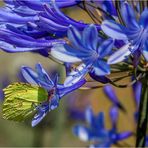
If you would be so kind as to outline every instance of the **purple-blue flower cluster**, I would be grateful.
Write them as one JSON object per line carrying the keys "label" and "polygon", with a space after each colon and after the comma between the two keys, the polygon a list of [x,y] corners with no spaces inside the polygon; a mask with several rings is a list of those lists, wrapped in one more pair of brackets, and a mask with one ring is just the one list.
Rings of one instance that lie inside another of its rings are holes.
{"label": "purple-blue flower cluster", "polygon": [[110,74],[110,66],[106,63],[105,58],[107,56],[111,53],[111,50],[113,46],[113,41],[112,39],[104,40],[100,37],[98,35],[97,29],[94,25],[90,25],[84,29],[83,32],[80,32],[75,28],[71,26],[70,27],[67,34],[68,38],[71,42],[71,46],[66,44],[58,44],[54,46],[51,50],[51,55],[57,59],[63,62],[67,63],[72,63],[74,64],[79,62],[80,63],[78,67],[76,67],[73,71],[69,73],[66,79],[64,84],[67,85],[71,85],[76,82],[80,80],[82,78],[88,73],[92,75],[102,76]]}
{"label": "purple-blue flower cluster", "polygon": [[[124,107],[119,100],[119,98],[117,97],[113,88],[111,85],[107,85],[102,89],[104,89],[104,93],[106,94],[108,98],[113,104],[117,108],[122,111],[124,111],[125,114],[126,112],[126,111]],[[135,83],[132,88],[133,88],[133,100],[135,104],[135,112],[133,116],[135,120],[135,124],[137,124],[138,116],[138,111],[140,99],[142,84],[141,86],[141,81],[140,83],[139,81]],[[146,138],[146,142],[145,146],[148,146],[148,135]]]}
{"label": "purple-blue flower cluster", "polygon": [[[52,80],[40,64],[36,64],[36,71],[35,71],[28,67],[24,66],[21,69],[23,76],[28,83],[44,88],[48,93],[48,100],[35,107],[37,112],[32,121],[32,126],[37,125],[45,116],[48,112],[58,107],[60,99],[65,95],[79,88],[84,85],[84,89],[90,89],[102,87],[104,86],[104,92],[112,102],[113,106],[110,110],[110,115],[112,127],[111,129],[106,129],[104,125],[104,115],[102,112],[97,115],[94,114],[91,108],[86,109],[86,120],[89,126],[75,126],[74,131],[75,135],[85,141],[93,141],[92,147],[109,147],[113,144],[117,144],[121,140],[129,137],[133,133],[129,132],[118,133],[117,129],[118,109],[126,113],[126,109],[125,108],[118,99],[113,89],[109,84],[111,84],[117,87],[127,87],[133,85],[134,95],[136,106],[135,120],[136,122],[140,112],[138,111],[142,86],[140,82],[147,81],[148,75],[148,4],[140,0],[134,1],[121,0],[119,1],[111,1],[102,0],[98,1],[92,0],[36,0],[32,1],[28,0],[4,0],[5,5],[0,8],[0,49],[6,52],[14,53],[17,52],[29,52],[41,54],[45,57],[54,60],[65,67],[66,75],[63,85],[58,83],[59,76],[57,74]],[[85,20],[76,20],[68,16],[63,10],[66,7],[73,7],[81,9],[85,11],[92,20],[92,23],[85,23]],[[132,81],[125,84],[120,83],[120,80],[133,77]]]}

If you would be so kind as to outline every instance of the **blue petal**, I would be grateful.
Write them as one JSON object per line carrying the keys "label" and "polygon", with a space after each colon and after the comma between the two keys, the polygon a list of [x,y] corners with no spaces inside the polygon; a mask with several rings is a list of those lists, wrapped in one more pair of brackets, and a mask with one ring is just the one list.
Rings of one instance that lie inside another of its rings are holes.
{"label": "blue petal", "polygon": [[83,41],[83,46],[88,48],[90,50],[96,50],[98,42],[98,32],[96,27],[94,27],[96,26],[92,24],[86,27],[85,28],[83,31],[83,36],[82,43]]}
{"label": "blue petal", "polygon": [[132,137],[132,132],[127,132],[129,131],[125,132],[124,132],[117,134],[117,138],[116,141],[118,141],[126,139],[130,137],[131,135]]}
{"label": "blue petal", "polygon": [[94,71],[95,75],[101,76],[110,74],[110,67],[105,61],[101,60],[98,59],[93,65],[92,70],[93,73]]}
{"label": "blue petal", "polygon": [[88,148],[107,148],[111,147],[112,142],[110,141],[106,141],[102,142],[98,142],[97,144],[90,145],[90,147]]}
{"label": "blue petal", "polygon": [[79,50],[74,49],[71,47],[67,45],[62,45],[61,44],[54,46],[51,50],[51,55],[55,58],[63,62],[67,62],[71,63],[80,62],[82,61],[81,56],[84,57],[84,53],[83,55]]}
{"label": "blue petal", "polygon": [[105,76],[100,76],[96,75],[94,71],[90,71],[89,74],[91,77],[92,78],[97,81],[105,84],[110,82],[110,79]]}
{"label": "blue petal", "polygon": [[[1,29],[0,32],[0,47],[5,50],[11,52],[22,52],[36,50],[45,49],[50,47],[54,45],[54,44],[61,43],[62,40],[49,40],[39,39],[35,39],[22,33],[21,32],[20,30],[19,34],[16,28],[15,31],[17,31],[17,32],[13,32],[7,29]],[[12,29],[12,27],[10,28]],[[14,27],[13,29],[14,31]],[[11,47],[13,48],[10,48]]]}
{"label": "blue petal", "polygon": [[92,108],[90,106],[86,108],[85,113],[86,122],[91,126],[93,126],[95,116],[94,118],[94,116]]}
{"label": "blue petal", "polygon": [[140,81],[137,81],[133,86],[134,100],[135,98],[136,108],[138,109],[140,101],[141,92],[142,88],[142,85]]}
{"label": "blue petal", "polygon": [[81,33],[74,27],[70,25],[68,30],[67,33],[68,39],[70,40],[74,47],[82,49],[81,48],[83,47],[82,40],[81,42],[82,38]]}
{"label": "blue petal", "polygon": [[4,99],[4,94],[2,89],[0,87],[0,101],[1,103]]}
{"label": "blue petal", "polygon": [[146,41],[144,46],[143,53],[144,56],[147,62],[148,62],[148,41]]}
{"label": "blue petal", "polygon": [[24,24],[30,21],[33,21],[34,19],[34,17],[30,16],[26,17],[22,17],[12,11],[10,10],[12,9],[6,8],[1,8],[0,11],[0,21],[1,23],[5,23],[20,24]]}
{"label": "blue petal", "polygon": [[33,127],[34,127],[42,121],[45,116],[46,116],[47,112],[42,111],[44,112],[40,111],[39,113],[35,115],[33,119],[31,124],[32,126]]}
{"label": "blue petal", "polygon": [[127,44],[123,46],[109,57],[108,62],[108,64],[115,64],[120,62],[128,58],[128,57],[131,53],[130,49],[129,51],[130,45],[131,44]]}
{"label": "blue petal", "polygon": [[118,116],[118,109],[117,108],[113,106],[112,108],[111,106],[110,113],[110,117],[113,128],[116,128],[117,124]]}
{"label": "blue petal", "polygon": [[[99,0],[101,1],[93,1],[95,2],[99,4],[100,4],[101,8],[105,11],[109,13],[110,15],[117,16],[117,12],[113,1],[103,0]],[[107,16],[106,15],[106,17],[107,17]]]}
{"label": "blue petal", "polygon": [[147,28],[148,30],[148,8],[145,8],[145,9],[142,13],[140,17],[139,24],[143,26],[143,28]]}
{"label": "blue petal", "polygon": [[37,112],[37,115],[36,113],[32,121],[32,125],[33,127],[40,123],[42,120],[47,114],[49,112],[52,110],[56,109],[59,105],[59,97],[60,96],[56,95],[49,101],[51,102],[46,102],[41,104],[41,106],[39,106],[36,108]]}
{"label": "blue petal", "polygon": [[55,27],[57,31],[57,29],[61,31],[66,31],[67,30],[67,26],[65,26],[61,24],[56,23],[53,21],[45,17],[39,16],[39,20],[43,23],[45,23],[51,27],[52,27],[54,31]]}
{"label": "blue petal", "polygon": [[104,117],[104,113],[102,112],[98,112],[100,113],[96,116],[95,121],[93,124],[95,124],[93,126],[97,129],[104,130],[105,126]]}
{"label": "blue petal", "polygon": [[73,133],[81,139],[81,140],[86,141],[90,140],[91,138],[91,134],[89,129],[83,126],[77,125],[73,127]]}
{"label": "blue petal", "polygon": [[42,48],[38,47],[34,47],[30,48],[26,47],[17,47],[12,44],[2,41],[0,41],[0,48],[6,52],[14,53],[17,52],[23,52],[32,51],[39,50]]}
{"label": "blue petal", "polygon": [[121,7],[121,9],[122,17],[127,27],[129,27],[133,28],[131,27],[135,28],[135,27],[139,28],[139,26],[136,20],[136,18],[134,12],[134,11],[128,3],[129,2],[124,2]]}
{"label": "blue petal", "polygon": [[107,85],[103,87],[104,92],[108,98],[110,100],[111,100],[112,103],[119,108],[124,111],[125,111],[124,107],[123,107],[118,98],[112,86],[111,85]]}
{"label": "blue petal", "polygon": [[24,66],[22,66],[21,70],[22,74],[26,81],[32,84],[38,85],[38,81],[37,80],[38,76],[36,72],[34,72],[31,68]]}
{"label": "blue petal", "polygon": [[50,85],[54,85],[52,80],[51,80],[49,76],[46,72],[45,70],[39,62],[37,65],[36,63],[36,69],[38,76],[40,80],[45,82],[49,84]]}
{"label": "blue petal", "polygon": [[[41,65],[39,64],[36,65],[37,72],[34,72],[31,68],[24,66],[22,67],[21,71],[23,75],[23,76],[28,83],[29,81],[29,83],[41,86],[48,90],[52,88],[50,87],[53,87],[53,83],[49,77],[48,77],[46,72],[42,69],[40,69],[41,67]],[[37,73],[38,72],[40,73]]]}
{"label": "blue petal", "polygon": [[48,0],[38,0],[34,1],[27,0],[23,1],[23,3],[32,9],[39,11],[43,11],[44,9],[43,8],[43,4],[46,3],[50,4],[52,1],[52,3],[56,3],[59,7],[66,7],[74,5],[78,3],[79,1],[72,0],[66,1],[68,0],[57,1],[59,0],[54,1]]}
{"label": "blue petal", "polygon": [[59,105],[60,97],[57,91],[55,95],[53,98],[52,98],[49,104],[49,110],[47,111],[50,111],[56,109]]}
{"label": "blue petal", "polygon": [[85,76],[89,71],[89,65],[86,65],[83,63],[77,67],[75,68],[77,69],[75,69],[70,73],[69,74],[66,78],[64,82],[64,86],[71,86],[79,81],[85,77]]}
{"label": "blue petal", "polygon": [[66,87],[63,85],[58,85],[57,87],[60,98],[71,92],[73,92],[75,90],[79,88],[87,82],[85,81],[87,80],[83,79],[74,84],[68,87]]}
{"label": "blue petal", "polygon": [[141,55],[141,51],[138,49],[134,51],[133,54],[133,66],[136,67],[137,67],[138,63],[139,65]]}
{"label": "blue petal", "polygon": [[40,123],[42,120],[47,114],[49,112],[52,110],[56,109],[59,105],[59,97],[60,96],[56,95],[49,101],[51,102],[46,102],[41,104],[41,106],[39,106],[36,108],[37,112],[37,115],[36,113],[32,121],[32,125],[33,127]]}
{"label": "blue petal", "polygon": [[101,44],[97,50],[97,54],[98,53],[100,58],[102,58],[106,56],[111,53],[111,52],[114,42],[112,39],[107,39],[109,40],[106,40]]}
{"label": "blue petal", "polygon": [[126,31],[127,31],[125,27],[121,26],[121,25],[116,23],[116,22],[109,20],[111,21],[106,20],[104,21],[103,22],[101,26],[102,29],[104,33],[108,35],[110,37],[114,39],[123,40],[127,40]]}

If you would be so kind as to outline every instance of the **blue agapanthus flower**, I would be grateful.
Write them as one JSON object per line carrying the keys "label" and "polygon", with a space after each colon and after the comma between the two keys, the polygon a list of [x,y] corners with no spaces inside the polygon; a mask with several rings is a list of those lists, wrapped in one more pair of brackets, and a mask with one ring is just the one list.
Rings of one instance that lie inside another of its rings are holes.
{"label": "blue agapanthus flower", "polygon": [[133,134],[129,131],[125,132],[118,133],[117,128],[118,113],[118,109],[116,107],[112,107],[110,110],[110,116],[112,127],[111,129],[106,129],[105,126],[104,120],[104,116],[103,112],[98,113],[100,114],[94,115],[94,114],[91,107],[88,107],[86,110],[85,115],[85,119],[87,123],[87,125],[75,125],[73,129],[74,134],[80,138],[80,139],[84,141],[88,141],[92,143],[94,143],[89,146],[92,147],[109,147],[113,144],[115,144],[119,142],[119,141],[127,138],[131,136]]}
{"label": "blue agapanthus flower", "polygon": [[19,52],[34,51],[43,50],[47,51],[50,50],[50,46],[51,48],[54,44],[61,43],[65,43],[65,41],[61,39],[60,40],[56,39],[47,39],[49,40],[42,38],[44,39],[34,39],[34,38],[27,35],[22,32],[18,29],[10,25],[7,25],[7,28],[1,28],[0,31],[0,48],[5,51],[10,52]]}
{"label": "blue agapanthus flower", "polygon": [[76,82],[80,80],[82,78],[88,73],[92,74],[90,75],[95,75],[102,76],[110,74],[110,67],[106,62],[104,58],[110,54],[114,43],[112,39],[103,40],[98,34],[97,28],[93,25],[88,25],[83,31],[83,32],[78,31],[75,27],[71,26],[69,28],[67,35],[70,42],[70,46],[69,44],[58,44],[54,46],[51,50],[51,55],[57,59],[63,62],[76,64],[77,63],[81,63],[78,67],[71,72],[66,79],[64,84],[67,85],[71,85]]}
{"label": "blue agapanthus flower", "polygon": [[[53,45],[54,44],[61,43],[65,42],[63,40],[58,38],[65,37],[67,32],[70,24],[76,27],[80,30],[83,30],[87,24],[86,24],[82,22],[76,21],[62,13],[58,6],[67,6],[71,5],[76,4],[80,1],[77,1],[71,0],[67,2],[65,1],[49,1],[51,0],[45,1],[23,1],[17,0],[19,1],[6,1],[6,6],[0,9],[0,27],[1,25],[0,32],[0,48],[8,52],[13,52],[36,51],[40,52],[40,50],[44,50],[46,55],[47,55],[48,51]],[[98,29],[100,29],[100,25],[96,25]]]}
{"label": "blue agapanthus flower", "polygon": [[[136,111],[135,109],[134,116],[135,122],[137,125],[138,117],[138,112],[140,100],[142,85],[140,81],[138,81],[132,86],[133,90],[133,95]],[[103,88],[104,90],[104,91],[108,98],[113,104],[115,106],[124,111],[125,111],[125,108],[124,107],[119,100],[119,98],[117,97],[113,88],[111,85],[107,85]],[[148,137],[147,135],[146,142],[145,146],[148,146]]]}
{"label": "blue agapanthus flower", "polygon": [[67,87],[61,84],[58,84],[58,76],[55,76],[54,80],[51,80],[47,73],[46,72],[41,65],[42,64],[36,64],[36,72],[30,68],[28,67],[22,67],[22,73],[27,82],[32,83],[30,84],[38,85],[44,88],[48,91],[49,97],[51,97],[49,101],[45,102],[40,105],[36,107],[37,113],[34,117],[32,121],[32,126],[36,126],[46,115],[49,111],[53,110],[58,107],[60,99],[65,95],[77,89],[82,86],[85,82],[85,80],[84,79],[80,81],[77,83],[73,84],[73,86]]}
{"label": "blue agapanthus flower", "polygon": [[1,19],[0,17],[0,22],[7,22],[17,24],[22,24],[22,20],[23,21],[25,22],[32,21],[34,20],[34,16],[38,15],[39,11],[40,12],[46,11],[44,9],[44,4],[56,3],[57,6],[61,8],[70,6],[78,4],[78,3],[82,1],[78,0],[68,0],[70,1],[64,0],[34,0],[36,1],[25,0],[21,1],[23,0],[4,0],[5,4],[5,6],[0,9],[1,14],[0,12]]}
{"label": "blue agapanthus flower", "polygon": [[144,8],[146,9],[141,13],[139,20],[136,19],[136,15],[133,8],[131,7],[129,3],[125,1],[121,3],[121,12],[122,18],[124,22],[125,26],[122,25],[114,21],[110,20],[106,20],[102,23],[101,27],[105,34],[106,34],[110,37],[117,40],[123,40],[125,43],[125,45],[123,46],[117,51],[112,55],[110,57],[108,60],[109,65],[110,64],[114,64],[122,61],[126,59],[131,54],[138,58],[135,59],[138,60],[141,54],[143,54],[145,58],[146,61],[148,61],[148,40],[147,42],[148,36],[148,8]]}

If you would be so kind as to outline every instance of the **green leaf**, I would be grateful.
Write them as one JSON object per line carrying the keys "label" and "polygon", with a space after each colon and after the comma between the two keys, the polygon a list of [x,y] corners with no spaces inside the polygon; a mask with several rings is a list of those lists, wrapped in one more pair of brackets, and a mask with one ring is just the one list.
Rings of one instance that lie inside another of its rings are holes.
{"label": "green leaf", "polygon": [[47,101],[48,96],[48,92],[43,88],[38,86],[31,85],[26,83],[13,83],[4,89],[5,101],[4,99],[3,108],[3,118],[5,119],[17,121],[22,121],[29,117],[31,115],[35,113],[36,112],[35,107],[36,106],[43,102]]}

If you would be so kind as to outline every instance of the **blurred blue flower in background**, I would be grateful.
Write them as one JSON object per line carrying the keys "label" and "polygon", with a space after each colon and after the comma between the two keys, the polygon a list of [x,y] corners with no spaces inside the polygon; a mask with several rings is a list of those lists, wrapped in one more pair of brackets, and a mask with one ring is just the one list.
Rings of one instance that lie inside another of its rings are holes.
{"label": "blurred blue flower in background", "polygon": [[84,79],[73,85],[69,87],[65,87],[64,85],[60,84],[58,84],[58,76],[56,75],[54,79],[55,80],[51,80],[47,73],[46,72],[41,65],[42,64],[36,64],[36,72],[31,69],[32,68],[26,67],[22,67],[22,73],[27,82],[32,83],[30,84],[38,85],[42,87],[47,90],[49,95],[48,97],[48,101],[47,101],[36,107],[36,108],[38,112],[34,117],[32,121],[32,126],[36,126],[45,116],[49,111],[53,110],[58,107],[60,99],[65,95],[77,89],[82,86],[85,82],[85,80]]}
{"label": "blurred blue flower in background", "polygon": [[[124,113],[126,113],[126,109],[125,108],[120,101],[115,92],[115,91],[111,85],[107,85],[103,87],[104,92],[108,99],[112,102],[114,106],[118,107],[120,110],[124,111]],[[135,105],[136,110],[134,114],[135,121],[137,122],[138,118],[138,111],[140,99],[141,91],[142,86],[140,81],[137,81],[137,82],[133,84],[132,89],[133,89],[132,94],[133,92],[133,97]]]}
{"label": "blurred blue flower in background", "polygon": [[117,107],[123,111],[126,112],[125,108],[124,107],[119,100],[115,92],[115,91],[111,85],[105,85],[103,88],[103,90],[108,99],[113,103],[113,105]]}
{"label": "blurred blue flower in background", "polygon": [[70,41],[71,45],[65,44],[58,44],[54,46],[51,50],[51,55],[57,59],[63,62],[70,63],[81,63],[79,66],[70,73],[68,75],[64,83],[64,85],[71,85],[79,80],[84,77],[87,73],[91,73],[91,75],[94,75],[101,76],[110,74],[110,67],[106,62],[104,58],[110,54],[114,43],[112,39],[103,40],[98,34],[97,28],[93,25],[88,25],[83,31],[83,32],[78,31],[75,27],[71,26],[70,26],[67,34],[68,38]]}
{"label": "blurred blue flower in background", "polygon": [[[121,110],[125,112],[123,113],[126,113],[126,110],[119,100],[120,99],[116,96],[115,91],[111,85],[107,85],[103,87],[104,92],[107,96],[109,100],[113,103],[113,105],[117,107]],[[133,96],[135,97],[133,97],[135,105],[136,110],[134,114],[135,123],[137,124],[138,118],[138,111],[140,99],[142,85],[140,81],[137,81],[134,85],[133,83],[132,89],[133,87]],[[144,146],[148,146],[148,135],[146,139],[146,145]]]}
{"label": "blurred blue flower in background", "polygon": [[81,140],[85,141],[89,141],[93,144],[90,145],[90,147],[109,147],[113,144],[117,144],[119,141],[127,138],[131,136],[132,134],[133,133],[129,132],[130,131],[118,133],[117,129],[118,111],[118,110],[115,106],[111,107],[109,115],[111,115],[110,116],[112,127],[111,129],[106,129],[105,126],[104,120],[104,116],[103,112],[101,112],[96,115],[94,115],[94,114],[91,107],[88,107],[86,110],[85,115],[85,119],[87,123],[87,125],[75,125],[73,129],[74,134],[80,138]]}

